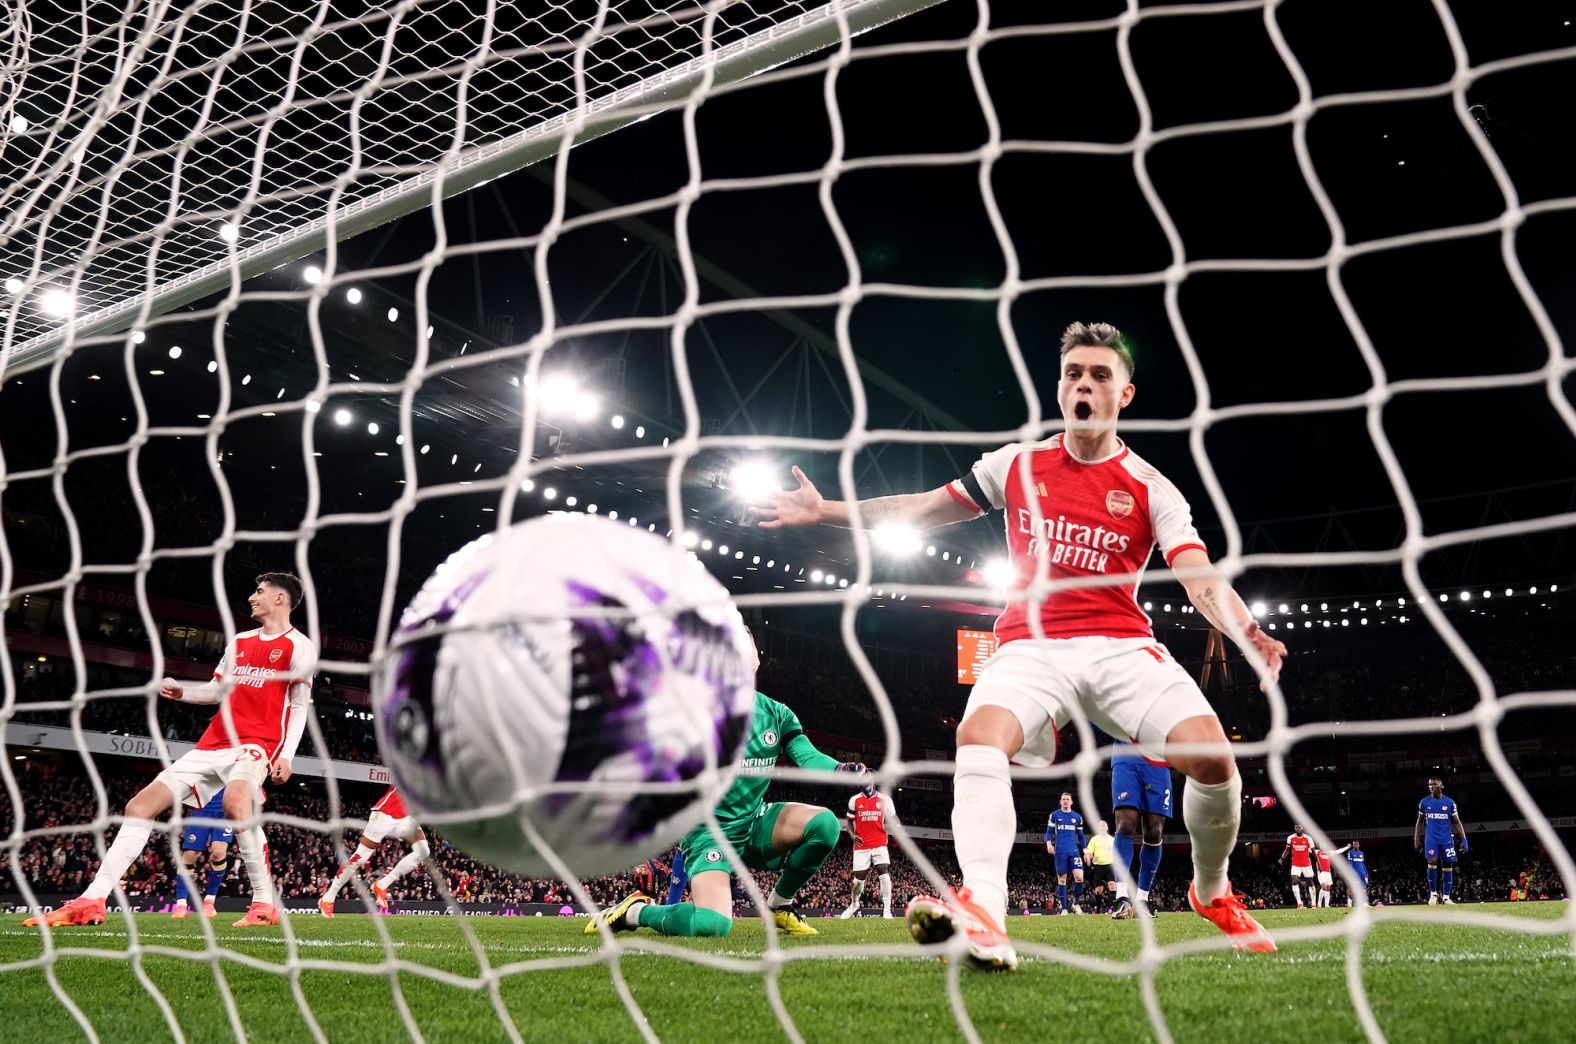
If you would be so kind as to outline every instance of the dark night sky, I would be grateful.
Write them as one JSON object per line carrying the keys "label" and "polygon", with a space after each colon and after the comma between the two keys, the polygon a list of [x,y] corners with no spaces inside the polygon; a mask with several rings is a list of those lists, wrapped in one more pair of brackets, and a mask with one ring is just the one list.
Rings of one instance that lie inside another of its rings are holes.
{"label": "dark night sky", "polygon": [[[1030,289],[1014,300],[1009,318],[1044,403],[1054,412],[1055,336],[1073,319],[1114,321],[1134,339],[1139,366],[1129,422],[1184,419],[1198,405],[1158,279],[1173,259],[1128,153],[1035,152],[1034,142],[1128,143],[1140,125],[1111,30],[992,39],[979,54],[984,83],[1008,148],[988,179],[1024,279],[1135,275],[1135,286]],[[1347,260],[1338,274],[1390,380],[1527,373],[1546,364],[1550,353],[1501,260],[1498,232],[1366,253]],[[1576,443],[1541,385],[1401,394],[1385,407],[1383,420],[1431,532],[1570,510]],[[1400,514],[1359,408],[1222,420],[1204,440],[1235,517],[1252,528],[1249,550],[1387,549],[1396,544]],[[1323,107],[1308,125],[1307,148],[1350,244],[1498,218],[1505,202],[1446,96]],[[1217,407],[1362,395],[1373,383],[1319,266],[1268,271],[1193,271],[1180,288],[1178,306]],[[1271,126],[1165,138],[1143,160],[1191,261],[1320,258],[1332,236],[1297,165],[1290,123]],[[1009,266],[989,220],[977,158],[941,165],[890,164],[843,172],[830,193],[867,282],[975,290],[999,287]],[[995,302],[869,294],[853,308],[848,328],[854,352],[972,431],[1012,430],[1028,417],[997,323]],[[1158,131],[1203,121],[1275,116],[1296,104],[1296,87],[1254,10],[1143,19],[1131,32],[1131,53]],[[781,360],[795,334],[755,313],[708,319],[686,339],[702,419],[717,418],[726,434],[844,435],[848,389],[837,358]],[[687,216],[691,249],[761,295],[834,294],[851,280],[814,182],[706,192]],[[836,83],[846,158],[968,152],[988,139],[964,49],[854,60]],[[1316,96],[1428,86],[1448,80],[1455,64],[1431,4],[1289,1],[1276,17]],[[676,234],[676,209],[666,205],[641,215],[642,229],[602,221],[565,234],[549,251],[552,305],[561,322],[671,313],[682,293],[660,237]],[[1482,76],[1466,96],[1525,204],[1576,196],[1575,56]],[[821,74],[739,89],[706,102],[696,120],[703,177],[763,179],[822,167],[833,145]],[[502,475],[519,443],[519,360],[456,371],[418,391],[414,441],[435,446],[415,472],[422,484]],[[446,259],[428,290],[442,359],[487,346],[487,316],[509,317],[515,345],[540,328],[543,311],[528,252],[511,248]],[[383,510],[401,490],[396,395],[340,395],[316,417],[326,512]],[[571,432],[574,450],[630,445],[637,418],[656,436],[682,429],[666,330],[580,336],[552,348],[543,362],[607,376],[607,360],[622,360],[623,384],[606,405],[631,417],[621,433],[603,423]],[[322,311],[333,380],[400,380],[413,350],[415,277],[409,272],[358,282],[368,298],[351,308],[338,290]],[[576,187],[619,205],[663,197],[689,179],[682,119],[663,114],[572,150],[566,171]],[[239,406],[298,399],[315,381],[302,301],[245,303],[223,333]],[[161,326],[134,355],[152,424],[193,424],[215,405],[211,319]],[[121,442],[136,428],[119,345],[81,350],[60,371],[73,448]],[[1451,3],[1474,64],[1576,44],[1576,6]],[[444,206],[451,245],[534,233],[551,213],[550,165],[510,175]],[[1576,341],[1576,215],[1556,207],[1527,217],[1514,240],[1517,255],[1560,337]],[[1550,533],[1429,558],[1424,573],[1442,583],[1576,576],[1570,542]],[[277,504],[303,490],[300,413],[234,422],[221,440],[229,468],[265,468]],[[10,472],[46,466],[56,449],[42,371],[0,387],[0,442]],[[932,487],[988,446],[894,447],[861,455],[863,496]],[[422,507],[424,543],[406,548],[416,572],[495,521],[496,495],[471,494]],[[626,513],[660,513],[662,461],[588,468],[562,478]],[[414,262],[434,244],[431,216],[420,212],[342,245],[341,271]],[[1133,446],[1178,481],[1218,550],[1219,526],[1181,431],[1135,433]],[[974,30],[978,7],[953,0],[857,39],[855,51],[902,42],[960,40]],[[1244,584],[1350,595],[1401,590],[1394,570],[1264,571]],[[218,504],[195,438],[154,440],[141,466],[176,475],[208,511]],[[1120,3],[997,2],[991,27],[1115,17]],[[66,485],[80,499],[126,484],[124,455],[74,465]],[[704,485],[715,451],[691,468],[684,497],[705,518],[738,518],[736,507]],[[742,546],[802,554],[839,544],[834,534],[753,535]],[[920,427],[910,404],[870,387],[870,427]],[[1000,549],[999,519],[943,534],[948,544],[982,557]],[[381,524],[320,535],[322,554],[352,544],[381,554]],[[249,290],[302,292],[301,261],[252,281]],[[823,486],[835,483],[835,454],[793,453]],[[824,337],[836,334],[831,303],[793,311]],[[45,482],[14,483],[6,505],[48,503]],[[129,522],[120,543],[88,551],[125,562],[141,537]],[[746,415],[736,415],[728,379],[741,393],[763,384]],[[328,419],[339,405],[356,411],[357,425],[336,430]],[[736,296],[708,279],[702,303]],[[887,575],[939,578],[908,565]],[[236,491],[243,520],[256,492]],[[377,440],[362,434],[366,418],[382,423]]]}

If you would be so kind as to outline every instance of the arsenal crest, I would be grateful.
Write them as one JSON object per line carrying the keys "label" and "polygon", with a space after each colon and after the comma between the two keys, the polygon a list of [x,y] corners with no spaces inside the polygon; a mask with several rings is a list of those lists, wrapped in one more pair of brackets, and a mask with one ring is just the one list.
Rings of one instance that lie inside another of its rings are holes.
{"label": "arsenal crest", "polygon": [[270,664],[275,664],[280,660],[283,654],[283,649],[275,648],[270,651],[268,659]]}
{"label": "arsenal crest", "polygon": [[1131,493],[1121,490],[1112,490],[1107,493],[1105,503],[1108,511],[1113,518],[1119,520],[1124,518],[1131,514],[1135,504],[1134,498]]}

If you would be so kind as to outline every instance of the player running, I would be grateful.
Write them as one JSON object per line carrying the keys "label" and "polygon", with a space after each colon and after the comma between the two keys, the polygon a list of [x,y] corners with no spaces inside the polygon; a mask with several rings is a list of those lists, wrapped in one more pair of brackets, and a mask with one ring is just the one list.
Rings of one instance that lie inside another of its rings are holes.
{"label": "player running", "polygon": [[1359,882],[1358,888],[1349,891],[1347,905],[1354,907],[1359,899],[1366,904],[1368,891],[1368,879],[1365,854],[1361,848],[1360,842],[1354,840],[1347,845],[1334,851],[1331,855],[1346,854],[1348,863],[1353,874]]}
{"label": "player running", "polygon": [[875,781],[867,781],[862,791],[849,798],[847,817],[849,832],[853,841],[851,893],[850,905],[838,915],[845,920],[857,914],[866,879],[872,865],[878,868],[878,879],[883,907],[883,919],[892,919],[892,887],[889,870],[890,860],[886,819],[895,816],[895,809],[889,795],[877,791]]}
{"label": "player running", "polygon": [[[1076,914],[1083,914],[1081,903],[1084,879],[1083,852],[1086,846],[1083,817],[1072,809],[1073,798],[1069,792],[1063,792],[1060,797],[1060,807],[1050,813],[1046,830],[1046,850],[1053,858],[1057,877],[1058,915],[1066,914],[1069,910]],[[1068,902],[1068,875],[1074,879],[1071,907]]]}
{"label": "player running", "polygon": [[[958,729],[952,828],[964,884],[943,898],[919,897],[909,907],[910,929],[921,942],[939,941],[960,930],[968,933],[971,964],[1015,968],[1017,956],[1005,934],[1006,871],[1016,829],[1009,762],[1041,768],[1054,759],[1056,729],[1074,716],[1074,704],[1108,734],[1133,737],[1188,778],[1182,806],[1192,845],[1194,875],[1189,895],[1192,907],[1243,946],[1269,951],[1274,945],[1229,887],[1227,865],[1240,822],[1241,783],[1224,730],[1197,685],[1154,638],[1150,620],[1135,601],[1137,581],[1157,543],[1202,616],[1245,648],[1251,645],[1275,680],[1286,649],[1259,628],[1239,596],[1213,569],[1180,491],[1116,437],[1118,415],[1134,398],[1132,353],[1119,331],[1108,324],[1073,324],[1062,334],[1058,401],[1067,431],[1040,442],[1012,444],[984,455],[965,477],[927,492],[858,501],[857,510],[864,527],[899,524],[925,529],[972,519],[991,509],[1004,509],[1017,596],[995,624],[1001,647],[985,666]],[[852,524],[853,507],[847,501],[828,501],[796,467],[797,490],[779,492],[761,509],[764,527]],[[1043,562],[1049,580],[1075,583],[1044,596],[1024,597],[1029,582]],[[1208,752],[1165,753],[1181,744],[1206,745]]]}
{"label": "player running", "polygon": [[1314,856],[1317,872],[1317,879],[1319,890],[1315,904],[1318,908],[1330,908],[1333,877],[1331,862],[1331,854],[1321,849],[1316,849]]}
{"label": "player running", "polygon": [[[216,916],[216,898],[229,871],[228,852],[234,840],[234,829],[223,821],[223,790],[213,796],[201,810],[185,822],[181,846],[183,862],[188,874],[194,869],[198,856],[206,850],[208,863],[203,913],[210,919]],[[176,898],[171,915],[173,919],[182,919],[189,915],[187,876],[177,873],[176,878]]]}
{"label": "player running", "polygon": [[1299,879],[1306,879],[1309,893],[1308,906],[1312,906],[1315,901],[1313,890],[1314,871],[1312,863],[1313,841],[1300,824],[1294,824],[1293,833],[1288,836],[1278,862],[1285,862],[1289,853],[1291,860],[1290,868],[1292,893],[1298,909],[1303,909],[1305,905],[1299,887]]}
{"label": "player running", "polygon": [[410,852],[371,887],[380,913],[387,913],[389,909],[389,888],[397,881],[423,865],[430,858],[430,846],[421,828],[408,813],[398,792],[391,785],[371,808],[366,829],[359,841],[357,849],[340,868],[317,904],[324,918],[333,919],[335,899],[345,884],[368,862],[390,835],[411,844]]}
{"label": "player running", "polygon": [[[43,921],[52,927],[103,923],[106,899],[147,843],[155,819],[178,801],[199,809],[221,790],[223,818],[235,823],[252,818],[263,782],[287,783],[310,703],[311,680],[317,660],[317,646],[288,621],[303,594],[300,579],[286,572],[260,574],[248,600],[252,617],[260,627],[235,635],[209,683],[192,684],[164,678],[159,696],[196,704],[223,703],[194,748],[170,765],[126,804],[125,818],[95,877],[82,896],[43,916],[26,919],[24,927]],[[267,861],[267,846],[260,824],[238,830],[236,839],[251,882],[253,902],[236,927],[279,923]]]}
{"label": "player running", "polygon": [[[778,929],[793,935],[819,935],[793,908],[793,897],[819,869],[835,847],[842,830],[836,815],[824,808],[801,803],[764,801],[772,770],[784,752],[799,768],[864,773],[863,763],[840,763],[814,748],[793,710],[757,691],[751,731],[744,747],[740,773],[714,810],[725,837],[748,869],[780,872],[767,901]],[[705,822],[681,839],[680,846],[692,901],[658,906],[644,892],[633,892],[611,908],[597,913],[586,926],[584,934],[596,934],[603,924],[616,933],[646,927],[666,936],[701,937],[727,936],[732,929],[732,868],[723,849]]]}
{"label": "player running", "polygon": [[1134,851],[1134,837],[1141,831],[1142,840],[1134,901],[1127,899],[1127,883],[1120,875],[1114,887],[1117,900],[1111,913],[1112,919],[1132,919],[1138,911],[1154,916],[1148,897],[1162,860],[1164,830],[1172,813],[1172,781],[1168,763],[1145,757],[1131,742],[1114,740],[1112,751],[1112,802],[1116,825],[1115,852],[1121,867],[1130,872]]}
{"label": "player running", "polygon": [[1467,853],[1468,843],[1464,826],[1460,820],[1456,803],[1444,795],[1442,779],[1432,776],[1427,782],[1428,794],[1420,802],[1414,829],[1414,847],[1426,856],[1429,893],[1428,905],[1455,905],[1452,898],[1453,875],[1458,855]]}

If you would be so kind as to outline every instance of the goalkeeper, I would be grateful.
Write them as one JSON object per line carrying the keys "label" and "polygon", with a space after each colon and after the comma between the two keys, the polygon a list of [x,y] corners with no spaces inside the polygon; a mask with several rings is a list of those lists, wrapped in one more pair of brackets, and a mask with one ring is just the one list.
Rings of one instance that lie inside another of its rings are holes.
{"label": "goalkeeper", "polygon": [[[793,897],[825,862],[840,838],[839,818],[826,808],[793,802],[763,802],[771,771],[784,751],[800,768],[864,773],[863,763],[840,763],[819,751],[804,734],[797,715],[785,705],[757,692],[750,735],[744,748],[741,771],[714,810],[724,836],[749,869],[780,872],[767,901],[778,929],[793,935],[819,934],[793,910]],[[645,927],[667,936],[726,937],[732,929],[732,869],[722,846],[705,822],[682,838],[679,847],[689,879],[691,902],[659,906],[639,890],[592,918],[584,933],[595,935],[603,923],[615,933]]]}

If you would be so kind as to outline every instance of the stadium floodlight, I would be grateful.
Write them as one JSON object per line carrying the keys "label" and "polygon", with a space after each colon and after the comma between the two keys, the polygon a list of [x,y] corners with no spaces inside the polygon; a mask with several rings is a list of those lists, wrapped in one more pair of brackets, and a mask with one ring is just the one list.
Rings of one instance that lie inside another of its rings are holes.
{"label": "stadium floodlight", "polygon": [[15,134],[21,134],[26,133],[29,128],[29,122],[23,115],[14,115],[10,122],[10,129]]}
{"label": "stadium floodlight", "polygon": [[699,543],[700,538],[697,532],[691,531],[686,531],[683,535],[683,543],[686,547],[693,548]]}
{"label": "stadium floodlight", "polygon": [[244,386],[250,384],[252,378],[250,374],[245,374],[242,379],[240,383]]}
{"label": "stadium floodlight", "polygon": [[[206,367],[207,373],[215,373],[218,368],[218,364],[216,360],[210,360]],[[308,409],[315,413],[316,411],[312,409],[312,405],[309,402]]]}
{"label": "stadium floodlight", "polygon": [[950,552],[942,551],[941,557],[943,561],[950,561]]}
{"label": "stadium floodlight", "polygon": [[237,241],[239,237],[239,227],[233,223],[225,222],[220,225],[218,229],[218,237],[225,242],[233,243]]}
{"label": "stadium floodlight", "polygon": [[1172,607],[1170,603],[1165,603],[1162,607],[1163,612],[1169,613],[1171,611]]}
{"label": "stadium floodlight", "polygon": [[342,408],[335,411],[333,418],[336,425],[343,426],[348,426],[351,422],[353,418],[351,412],[347,409]]}
{"label": "stadium floodlight", "polygon": [[557,496],[557,490],[553,487],[546,487],[543,491],[543,497],[547,500],[554,500]]}
{"label": "stadium floodlight", "polygon": [[625,424],[625,419],[622,415],[614,414],[609,422],[614,429],[622,429]]}
{"label": "stadium floodlight", "polygon": [[982,576],[988,584],[996,588],[1006,588],[1013,585],[1016,575],[1011,563],[1004,559],[996,558],[987,562],[981,572]]}
{"label": "stadium floodlight", "polygon": [[181,358],[182,353],[182,348],[179,346],[171,346],[168,350],[168,357],[173,360]]}
{"label": "stadium floodlight", "polygon": [[1283,614],[1289,613],[1289,606],[1285,603],[1281,603],[1278,607],[1278,611]]}
{"label": "stadium floodlight", "polygon": [[141,331],[135,331],[131,337],[132,343],[139,345],[145,342],[146,336],[145,332]]}
{"label": "stadium floodlight", "polygon": [[781,488],[778,471],[765,461],[753,460],[738,464],[731,468],[728,475],[727,484],[744,502],[751,503],[762,501]]}
{"label": "stadium floodlight", "polygon": [[908,526],[893,524],[884,524],[875,528],[872,534],[876,545],[886,552],[896,555],[910,555],[918,552],[922,544],[918,530]]}
{"label": "stadium floodlight", "polygon": [[[525,478],[521,483],[520,488],[522,492],[528,493],[534,491],[535,487],[535,481],[529,478]],[[422,451],[425,452],[425,446]]]}
{"label": "stadium floodlight", "polygon": [[397,321],[399,314],[398,308],[390,307],[387,311],[387,320],[391,322]]}
{"label": "stadium floodlight", "polygon": [[1441,594],[1439,597],[1440,602],[1443,603],[1448,602],[1449,598],[1448,594]]}
{"label": "stadium floodlight", "polygon": [[50,288],[43,291],[39,298],[39,308],[42,313],[52,318],[63,318],[71,312],[74,306],[74,300],[70,292],[57,288]]}
{"label": "stadium floodlight", "polygon": [[7,292],[14,295],[21,292],[24,288],[25,284],[20,278],[13,276],[7,278],[5,282],[5,288]]}
{"label": "stadium floodlight", "polygon": [[710,539],[701,539],[700,546],[702,550],[711,550],[713,543]]}
{"label": "stadium floodlight", "polygon": [[351,287],[346,290],[346,299],[352,305],[360,303],[363,297],[362,292],[359,288]]}
{"label": "stadium floodlight", "polygon": [[1464,602],[1469,601],[1471,597],[1470,592],[1466,591],[1462,591],[1459,596],[1459,600]]}
{"label": "stadium floodlight", "polygon": [[1534,595],[1538,594],[1538,588],[1535,586],[1529,588],[1529,594]]}
{"label": "stadium floodlight", "polygon": [[302,272],[302,278],[309,285],[317,285],[322,279],[324,274],[322,268],[314,264],[306,266]]}
{"label": "stadium floodlight", "polygon": [[367,432],[371,435],[377,435],[381,429],[376,421],[367,423]]}
{"label": "stadium floodlight", "polygon": [[1250,608],[1251,616],[1258,617],[1267,613],[1267,608],[1265,604],[1261,602],[1253,602]]}
{"label": "stadium floodlight", "polygon": [[423,444],[420,448],[419,453],[424,455],[428,453],[430,449],[430,444]]}
{"label": "stadium floodlight", "polygon": [[584,510],[589,514],[594,514],[598,513],[599,507],[596,503],[589,503]]}
{"label": "stadium floodlight", "polygon": [[572,508],[577,506],[578,500],[576,496],[571,495],[566,497],[565,502],[565,506]]}
{"label": "stadium floodlight", "polygon": [[811,582],[820,583],[823,577],[822,571],[817,569],[812,571],[810,574],[810,578]]}
{"label": "stadium floodlight", "polygon": [[724,544],[718,546],[718,552],[720,556],[727,556],[730,551],[729,546]]}
{"label": "stadium floodlight", "polygon": [[635,436],[638,438],[644,438],[646,432],[644,426],[637,426],[635,430]]}

